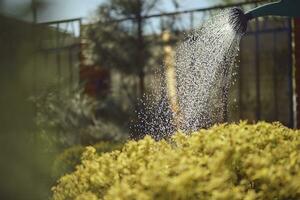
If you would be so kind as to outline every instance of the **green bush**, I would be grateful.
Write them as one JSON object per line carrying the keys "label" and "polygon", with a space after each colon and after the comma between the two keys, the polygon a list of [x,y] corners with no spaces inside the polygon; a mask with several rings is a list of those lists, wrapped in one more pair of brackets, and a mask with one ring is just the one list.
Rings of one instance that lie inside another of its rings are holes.
{"label": "green bush", "polygon": [[[82,153],[84,152],[85,148],[86,147],[81,146],[77,145],[79,146],[74,146],[67,149],[57,156],[53,165],[52,174],[53,177],[56,178],[71,172],[74,171],[77,165],[80,164]],[[109,152],[117,149],[121,149],[121,148],[123,144],[120,141],[119,143],[113,142],[103,142],[105,141],[97,143],[96,144],[92,146],[95,148],[97,153],[101,154],[102,153]]]}
{"label": "green bush", "polygon": [[[41,92],[37,95],[30,98],[35,104],[37,112],[35,122],[39,131],[45,134],[57,144],[64,148],[79,145],[85,145],[93,143],[100,140],[111,141],[121,141],[128,137],[126,129],[124,125],[124,118],[128,117],[123,110],[119,107],[110,96],[104,99],[98,100],[84,93],[84,89],[79,86],[70,91],[69,88],[61,88],[55,85],[49,87],[45,90]],[[118,117],[111,117],[112,114]],[[121,119],[123,119],[123,123],[120,123]]]}
{"label": "green bush", "polygon": [[220,125],[188,135],[180,133],[175,134],[169,141],[162,140],[157,142],[147,137],[139,141],[130,141],[125,144],[121,151],[117,150],[112,152],[98,155],[94,147],[87,147],[82,157],[82,162],[73,173],[63,176],[53,188],[53,200],[59,200],[75,199],[80,200],[104,199],[108,200],[123,199],[133,200],[168,199],[172,200],[181,199],[239,199],[244,200],[259,199],[263,200],[274,199],[281,200],[300,199],[300,131],[288,129],[278,123],[270,124],[262,122],[254,125],[249,125],[242,122],[238,124]]}

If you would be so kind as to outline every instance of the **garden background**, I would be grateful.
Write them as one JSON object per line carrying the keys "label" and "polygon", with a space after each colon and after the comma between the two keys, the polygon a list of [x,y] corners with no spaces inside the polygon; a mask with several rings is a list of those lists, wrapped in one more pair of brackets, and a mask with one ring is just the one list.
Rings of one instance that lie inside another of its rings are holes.
{"label": "garden background", "polygon": [[[45,199],[51,194],[50,189],[59,176],[74,169],[84,146],[93,144],[100,153],[120,148],[123,142],[129,138],[138,138],[145,134],[131,129],[133,123],[138,123],[134,110],[144,109],[137,100],[145,93],[149,93],[156,89],[151,86],[155,71],[164,67],[165,73],[172,73],[173,67],[170,56],[174,52],[176,43],[182,39],[184,33],[199,25],[206,19],[221,9],[238,6],[246,10],[270,1],[216,1],[203,3],[201,7],[188,7],[180,1],[168,1],[168,7],[161,6],[161,1],[134,1],[130,3],[119,0],[112,0],[101,3],[94,13],[76,18],[45,21],[47,8],[52,5],[50,1],[34,1],[14,7],[6,1],[0,1],[1,12],[0,19],[1,28],[0,37],[0,86],[1,90],[0,111],[1,199]],[[297,95],[299,91],[300,35],[300,22],[296,19],[269,17],[252,21],[241,43],[233,85],[226,110],[227,122],[233,122],[242,119],[252,122],[262,120],[270,122],[277,121],[291,128],[299,127],[299,100]],[[9,6],[14,9],[13,14],[5,11]]]}

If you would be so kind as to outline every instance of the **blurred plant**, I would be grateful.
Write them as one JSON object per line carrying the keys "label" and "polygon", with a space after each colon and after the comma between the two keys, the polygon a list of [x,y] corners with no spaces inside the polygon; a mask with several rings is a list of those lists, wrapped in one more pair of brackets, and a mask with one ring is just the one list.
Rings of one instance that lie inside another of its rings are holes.
{"label": "blurred plant", "polygon": [[[101,115],[97,117],[96,113],[108,109],[114,110],[119,108],[117,107],[108,107],[111,100],[109,99],[104,99],[101,103],[83,93],[83,89],[77,88],[70,92],[66,91],[63,92],[55,87],[51,87],[32,99],[35,102],[37,111],[36,119],[36,123],[41,132],[47,135],[63,146],[69,146],[81,144],[92,144],[100,140],[108,140],[119,141],[126,137],[126,131],[114,120],[108,117]],[[120,115],[122,116],[121,110]]]}
{"label": "blurred plant", "polygon": [[[139,90],[141,96],[145,91],[145,68],[148,66],[153,65],[153,59],[155,60],[156,53],[153,49],[153,41],[155,41],[152,36],[147,35],[145,29],[146,21],[144,17],[153,11],[158,9],[161,2],[161,0],[135,0],[131,1],[115,0],[108,0],[99,7],[97,15],[97,22],[89,26],[88,29],[87,34],[90,40],[94,42],[93,48],[94,60],[95,63],[102,67],[114,68],[126,74],[133,74],[139,76]],[[172,0],[175,7],[178,5],[176,0]],[[126,18],[130,20],[119,20]]]}

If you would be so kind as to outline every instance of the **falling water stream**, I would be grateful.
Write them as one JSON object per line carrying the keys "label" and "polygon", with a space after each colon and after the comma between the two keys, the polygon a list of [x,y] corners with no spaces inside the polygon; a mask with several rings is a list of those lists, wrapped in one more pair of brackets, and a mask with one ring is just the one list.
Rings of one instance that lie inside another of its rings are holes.
{"label": "falling water stream", "polygon": [[236,56],[238,52],[239,43],[241,36],[233,28],[231,19],[232,19],[230,10],[225,10],[205,22],[201,28],[194,30],[188,35],[185,41],[178,46],[176,53],[176,64],[177,92],[180,109],[179,118],[180,116],[180,128],[183,130],[195,130],[204,127],[208,127],[215,123],[223,121],[226,110],[227,94],[231,83],[232,73]]}
{"label": "falling water stream", "polygon": [[[232,76],[236,58],[242,33],[238,32],[236,28],[239,24],[232,15],[235,14],[229,9],[220,12],[208,20],[200,27],[191,31],[190,33],[186,34],[184,41],[177,46],[175,55],[176,85],[176,99],[179,108],[177,112],[172,111],[167,94],[165,82],[159,84],[155,83],[155,87],[161,87],[160,94],[154,94],[146,96],[143,101],[145,108],[137,113],[141,123],[137,129],[141,129],[145,132],[160,138],[172,133],[179,129],[186,132],[190,132],[201,128],[205,128],[217,123],[225,120],[227,99],[229,90],[232,82]],[[156,97],[160,96],[159,101],[154,101],[152,97]]]}

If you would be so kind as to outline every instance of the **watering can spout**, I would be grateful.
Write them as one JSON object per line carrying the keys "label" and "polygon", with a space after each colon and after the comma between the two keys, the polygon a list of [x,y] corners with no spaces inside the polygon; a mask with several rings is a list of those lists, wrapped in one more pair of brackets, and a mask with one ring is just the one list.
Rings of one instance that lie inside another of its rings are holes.
{"label": "watering can spout", "polygon": [[249,20],[251,20],[251,19],[263,16],[278,16],[295,17],[299,17],[300,15],[300,0],[282,0],[280,1],[279,1],[260,6],[249,11],[245,13],[246,18]]}
{"label": "watering can spout", "polygon": [[237,8],[232,8],[231,10],[230,21],[233,26],[233,29],[238,33],[244,34],[245,33],[247,28],[247,24],[250,20],[258,17],[269,16],[277,16],[296,17],[300,17],[300,0],[282,0],[275,2],[266,4],[253,9],[244,13],[241,9]]}

